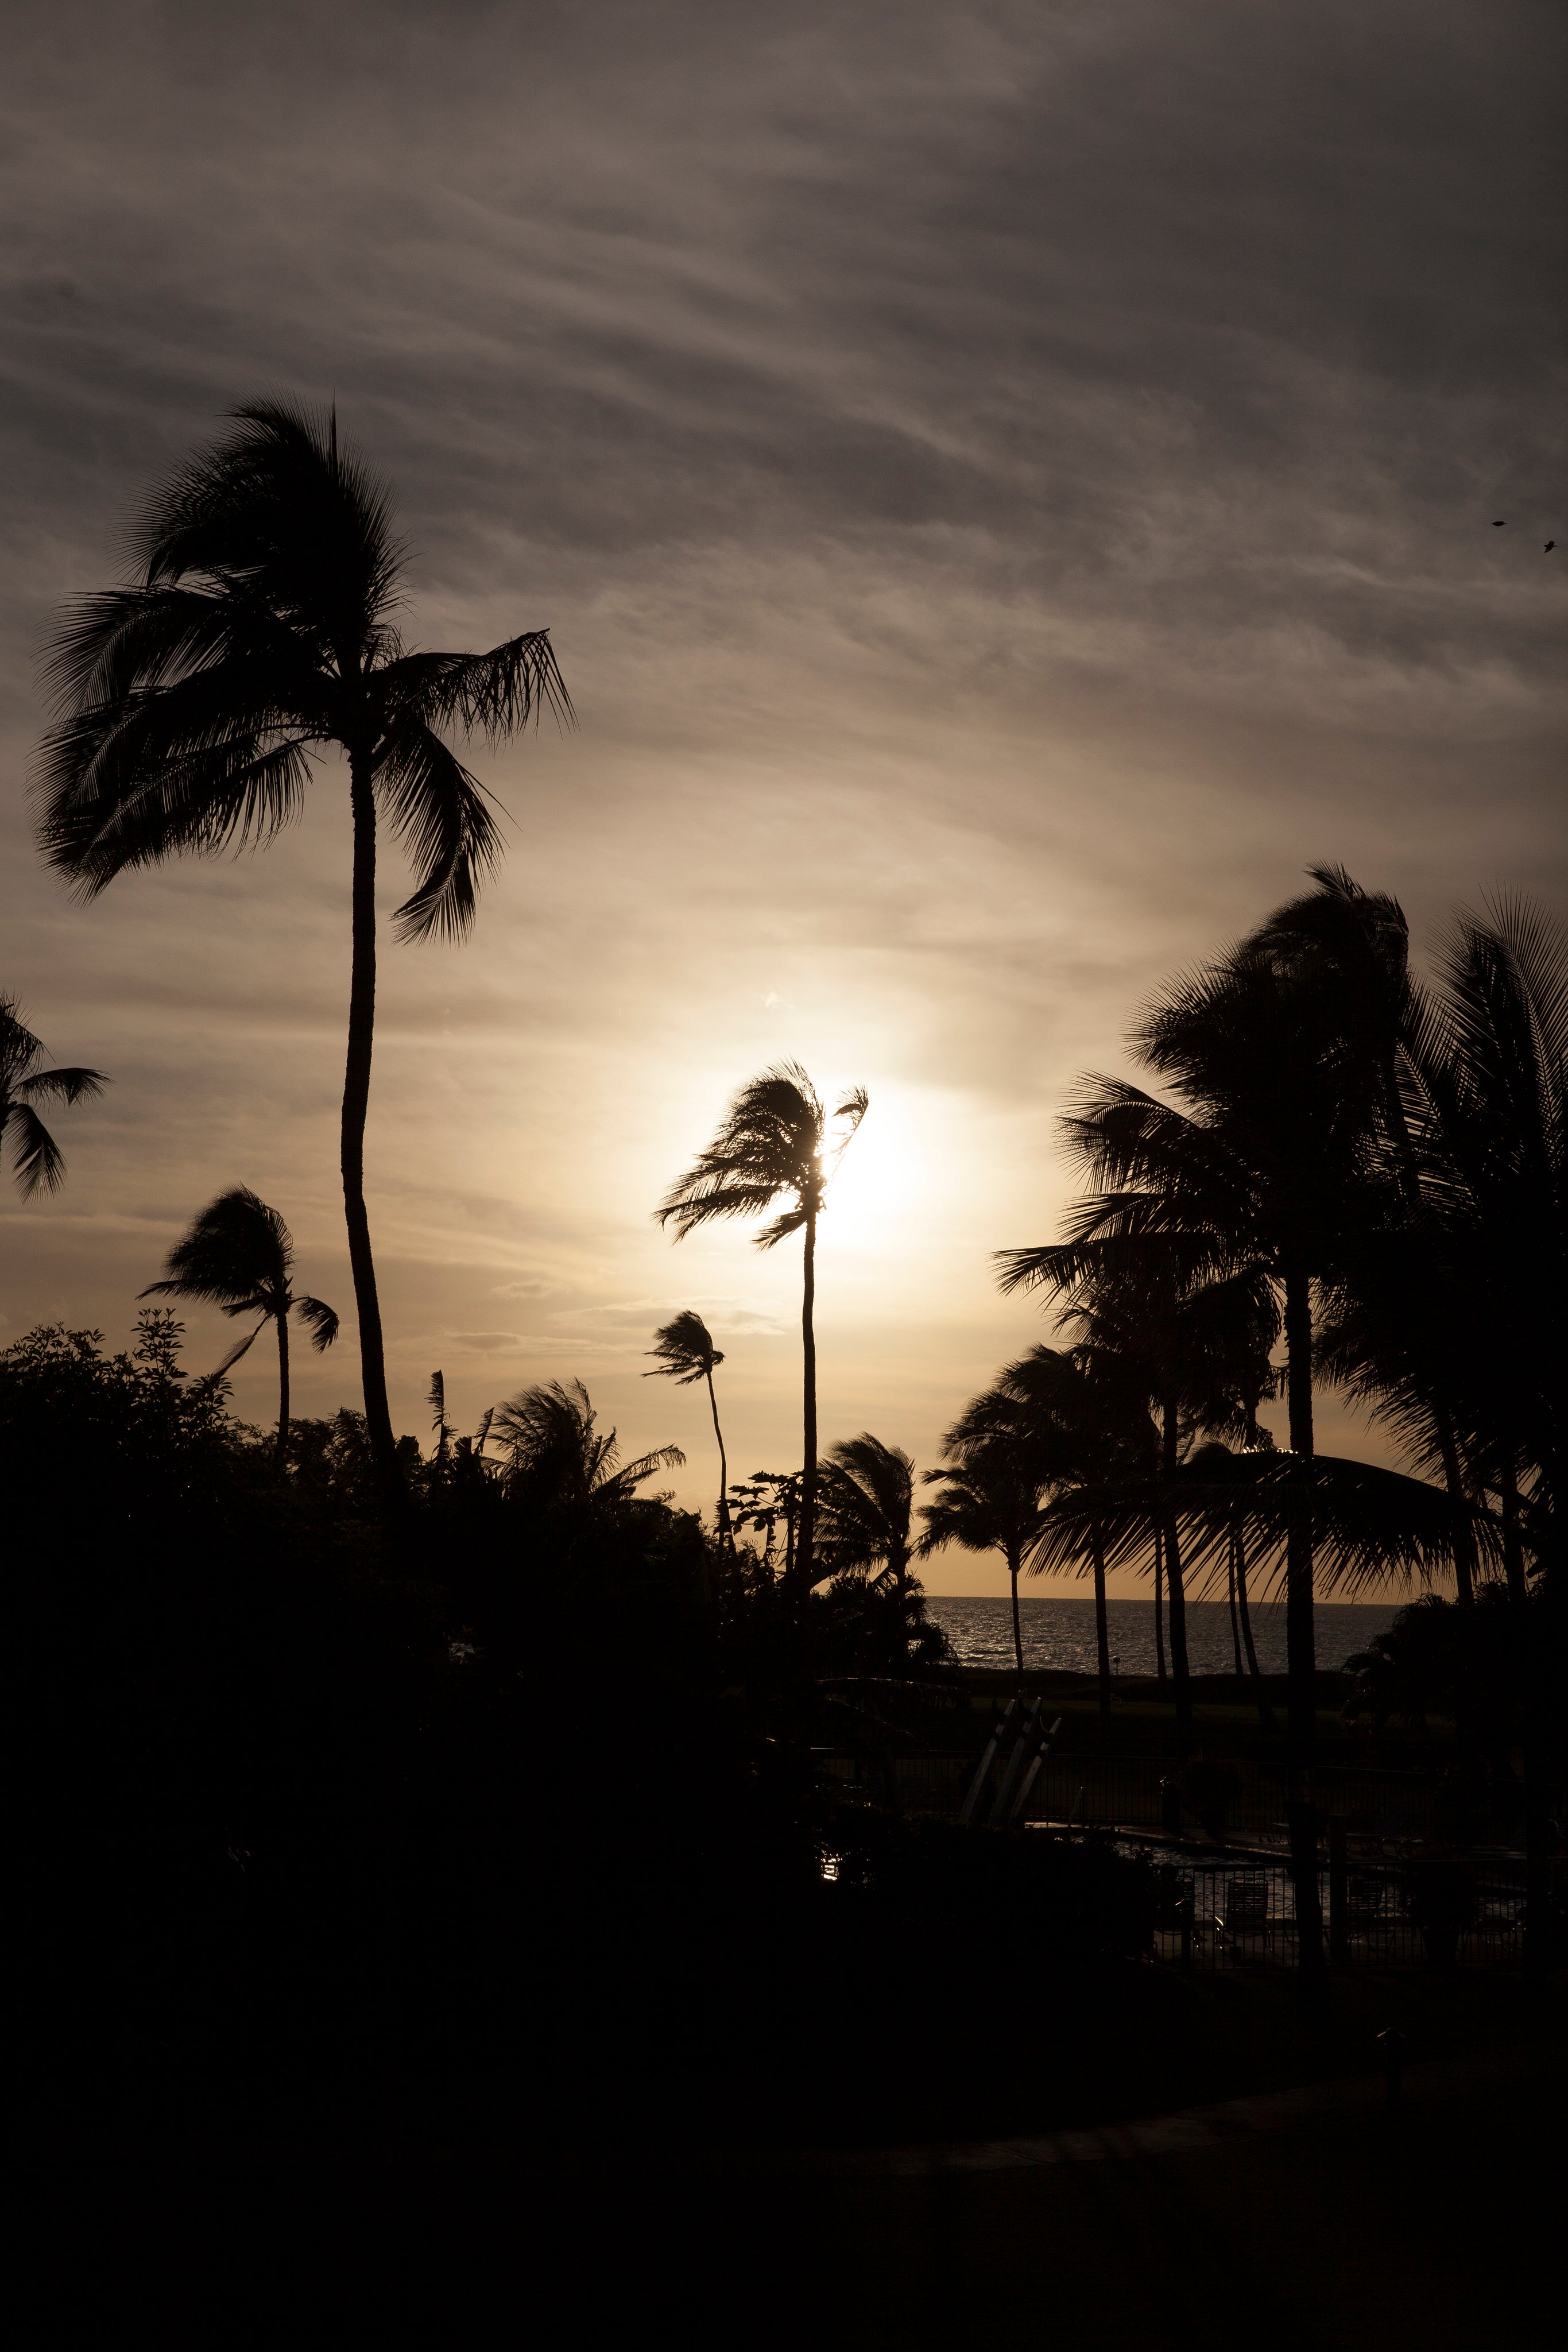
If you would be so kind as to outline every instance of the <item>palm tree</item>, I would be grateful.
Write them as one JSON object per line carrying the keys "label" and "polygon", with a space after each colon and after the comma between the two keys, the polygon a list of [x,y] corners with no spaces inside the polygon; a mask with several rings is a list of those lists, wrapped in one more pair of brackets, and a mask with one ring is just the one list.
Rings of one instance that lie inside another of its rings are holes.
{"label": "palm tree", "polygon": [[455,1433],[446,1419],[444,1372],[438,1369],[432,1375],[426,1401],[433,1416],[432,1428],[435,1442],[434,1463],[438,1473],[445,1470]]}
{"label": "palm tree", "polygon": [[[768,1250],[796,1233],[803,1233],[803,1452],[800,1517],[795,1557],[796,1582],[803,1593],[813,1585],[818,1443],[814,1315],[816,1234],[831,1176],[865,1114],[869,1100],[863,1088],[852,1089],[830,1115],[802,1066],[789,1061],[766,1071],[737,1094],[712,1143],[673,1187],[654,1215],[662,1225],[674,1224],[676,1241],[712,1220],[764,1213],[782,1198],[791,1204],[754,1237],[758,1247]],[[841,1130],[830,1149],[830,1127]]]}
{"label": "palm tree", "polygon": [[[1511,1637],[1526,1732],[1527,1958],[1532,1969],[1547,1964],[1549,1932],[1547,1780],[1539,1671],[1530,1651],[1529,1551],[1539,1571],[1561,1554],[1560,1520],[1565,1431],[1560,1338],[1568,1311],[1568,934],[1511,898],[1483,919],[1463,915],[1439,957],[1440,991],[1408,1047],[1424,1211],[1453,1325],[1439,1372],[1438,1395],[1479,1482],[1497,1496]],[[1372,1380],[1393,1368],[1385,1400],[1397,1424],[1403,1414],[1399,1369],[1374,1355],[1365,1367]]]}
{"label": "palm tree", "polygon": [[533,1512],[564,1525],[570,1533],[584,1531],[595,1522],[617,1516],[637,1499],[635,1489],[660,1471],[683,1465],[686,1457],[677,1446],[667,1446],[622,1464],[615,1429],[601,1430],[585,1386],[576,1380],[568,1382],[551,1381],[525,1390],[496,1409],[487,1433],[507,1450],[507,1484],[514,1497]]}
{"label": "palm tree", "polygon": [[108,1081],[101,1073],[83,1067],[47,1068],[40,1066],[46,1048],[22,1021],[17,999],[0,994],[0,1145],[10,1137],[15,1177],[23,1198],[30,1198],[40,1183],[51,1192],[58,1190],[66,1175],[64,1157],[33,1106],[52,1097],[69,1104],[96,1097]]}
{"label": "palm tree", "polygon": [[[1070,1127],[1097,1192],[1079,1213],[1074,1241],[1179,1239],[1192,1280],[1266,1275],[1282,1295],[1290,1444],[1302,1504],[1290,1517],[1286,1590],[1292,1792],[1290,1807],[1306,2009],[1322,2005],[1322,1952],[1310,1772],[1316,1725],[1312,1496],[1313,1290],[1365,1251],[1370,1235],[1394,1220],[1409,1190],[1403,1171],[1392,1178],[1385,1026],[1368,1015],[1367,954],[1333,949],[1336,923],[1363,937],[1350,886],[1323,890],[1339,909],[1303,947],[1299,925],[1264,926],[1249,940],[1176,982],[1141,1021],[1134,1034],[1140,1058],[1175,1086],[1182,1099],[1174,1105],[1124,1081],[1096,1080]],[[1385,957],[1399,929],[1390,919],[1378,926]]]}
{"label": "palm tree", "polygon": [[723,1351],[717,1350],[704,1320],[695,1310],[685,1309],[656,1331],[654,1347],[648,1352],[659,1360],[653,1371],[643,1377],[668,1377],[681,1386],[706,1381],[720,1463],[721,1477],[717,1506],[717,1525],[722,1538],[731,1539],[727,1456],[716,1406],[713,1378],[714,1369],[725,1360]]}
{"label": "palm tree", "polygon": [[1009,1572],[1016,1670],[1021,1678],[1024,1670],[1018,1582],[1024,1562],[1046,1528],[1045,1509],[1053,1480],[1031,1460],[1028,1448],[1007,1432],[964,1437],[961,1424],[943,1443],[948,1464],[925,1473],[925,1483],[940,1485],[936,1498],[921,1511],[925,1525],[915,1551],[925,1559],[951,1541],[977,1552],[998,1550],[1004,1559]]}
{"label": "palm tree", "polygon": [[914,1538],[911,1527],[915,1478],[915,1462],[904,1451],[864,1433],[835,1445],[819,1465],[819,1566],[825,1574],[848,1572],[865,1575],[871,1583],[889,1580],[902,1601],[907,1595]]}
{"label": "palm tree", "polygon": [[298,812],[317,760],[332,751],[346,760],[353,839],[352,959],[340,1156],[370,1444],[384,1486],[396,1492],[398,1477],[363,1179],[376,982],[375,887],[379,819],[413,861],[416,886],[394,917],[402,939],[461,936],[473,920],[476,886],[498,859],[499,835],[483,789],[442,738],[452,728],[497,741],[517,731],[546,705],[566,719],[570,707],[545,631],[528,632],[482,655],[405,652],[394,623],[405,552],[392,532],[389,489],[340,445],[336,419],[269,400],[233,411],[238,429],[191,460],[154,499],[132,534],[137,579],[75,604],[56,635],[47,670],[58,713],[41,754],[41,843],[49,863],[89,899],[120,874],[180,855],[270,841]]}
{"label": "palm tree", "polygon": [[216,1305],[231,1318],[255,1314],[259,1319],[218,1366],[212,1379],[222,1378],[243,1356],[269,1321],[276,1326],[279,1363],[279,1412],[274,1464],[280,1476],[286,1465],[290,1413],[288,1316],[292,1311],[309,1329],[313,1347],[322,1351],[334,1342],[340,1328],[339,1316],[322,1300],[293,1291],[294,1244],[284,1219],[247,1187],[236,1187],[216,1197],[199,1215],[166,1259],[167,1277],[149,1286],[140,1297],[172,1296]]}
{"label": "palm tree", "polygon": [[[1096,1490],[1150,1475],[1156,1447],[1144,1368],[1136,1358],[1118,1349],[1084,1316],[1085,1335],[1071,1351],[1038,1346],[1002,1371],[992,1391],[971,1406],[965,1421],[981,1425],[988,1416],[1016,1431],[1016,1441],[1040,1468],[1051,1471],[1053,1493],[1044,1518],[1053,1527],[1067,1498],[1091,1496]],[[1028,1563],[1031,1575],[1071,1563],[1092,1575],[1101,1717],[1108,1722],[1113,1708],[1105,1549],[1101,1524],[1092,1515],[1075,1517],[1063,1540],[1047,1538],[1034,1547]],[[1154,1528],[1157,1575],[1166,1526],[1162,1518]],[[1185,1628],[1179,1652],[1186,1675]]]}
{"label": "palm tree", "polygon": [[[1154,1529],[1157,1617],[1161,1566],[1166,1575],[1177,1741],[1184,1756],[1191,1743],[1192,1708],[1186,1612],[1186,1591],[1177,1516],[1170,1494],[1186,1437],[1200,1419],[1213,1420],[1223,1393],[1228,1411],[1238,1384],[1267,1386],[1269,1353],[1280,1328],[1268,1279],[1252,1268],[1223,1279],[1203,1278],[1204,1248],[1195,1253],[1183,1240],[1159,1235],[1092,1233],[1063,1244],[998,1253],[1002,1289],[1042,1287],[1064,1300],[1063,1322],[1079,1345],[1052,1375],[1061,1394],[1053,1409],[1063,1416],[1061,1442],[1070,1453],[1074,1432],[1079,1437],[1078,1483],[1104,1484],[1156,1472],[1162,1492]],[[1052,1350],[1035,1351],[1041,1368],[1058,1363]],[[1075,1381],[1066,1370],[1076,1360]]]}

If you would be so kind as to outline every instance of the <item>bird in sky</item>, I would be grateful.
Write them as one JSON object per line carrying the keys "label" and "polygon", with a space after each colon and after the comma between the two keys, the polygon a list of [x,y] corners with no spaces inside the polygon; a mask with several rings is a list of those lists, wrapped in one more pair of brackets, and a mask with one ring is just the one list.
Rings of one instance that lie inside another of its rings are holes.
{"label": "bird in sky", "polygon": [[1553,551],[1555,544],[1555,540],[1549,540],[1544,545],[1543,551],[1549,553]]}
{"label": "bird in sky", "polygon": [[1505,527],[1506,519],[1496,519],[1492,527],[1497,528]]}

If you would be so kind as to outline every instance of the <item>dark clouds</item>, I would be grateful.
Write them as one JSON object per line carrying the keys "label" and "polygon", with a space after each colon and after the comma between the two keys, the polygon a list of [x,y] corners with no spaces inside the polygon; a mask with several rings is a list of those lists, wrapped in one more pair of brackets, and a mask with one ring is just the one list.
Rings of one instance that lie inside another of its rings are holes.
{"label": "dark clouds", "polygon": [[[1521,880],[1561,902],[1562,573],[1540,545],[1563,531],[1559,12],[1524,5],[616,6],[65,7],[14,15],[0,168],[8,217],[3,443],[15,537],[4,597],[8,970],[62,1054],[116,1063],[114,1096],[78,1125],[68,1217],[8,1224],[4,1311],[123,1323],[121,1293],[150,1278],[117,1202],[169,1200],[170,1226],[235,1173],[286,1191],[317,1250],[333,1252],[331,1114],[344,971],[341,834],[329,788],[302,834],[262,860],[120,884],[90,916],[71,911],[30,864],[18,782],[37,716],[26,659],[51,602],[106,575],[127,507],[229,404],[264,385],[328,398],[397,483],[413,550],[410,625],[423,642],[476,642],[549,620],[586,723],[485,764],[517,820],[510,865],[466,950],[388,957],[375,1115],[391,1295],[405,1332],[497,1339],[497,1291],[543,1268],[582,1310],[667,1294],[670,1265],[641,1221],[734,1080],[768,1051],[800,1049],[904,1099],[946,1209],[939,1235],[906,1207],[907,1245],[935,1269],[924,1358],[891,1264],[839,1353],[859,1385],[831,1404],[927,1446],[961,1388],[1028,1328],[988,1298],[983,1251],[1048,1222],[1061,1178],[1042,1152],[1050,1109],[1074,1066],[1109,1058],[1130,1005],[1164,970],[1249,919],[1323,855],[1404,892],[1420,926],[1483,884]],[[736,1237],[688,1276],[768,1321],[789,1286]],[[752,1334],[757,1448],[784,1458],[789,1344]],[[529,1310],[510,1379],[561,1326]],[[637,1443],[668,1433],[626,1373]]]}

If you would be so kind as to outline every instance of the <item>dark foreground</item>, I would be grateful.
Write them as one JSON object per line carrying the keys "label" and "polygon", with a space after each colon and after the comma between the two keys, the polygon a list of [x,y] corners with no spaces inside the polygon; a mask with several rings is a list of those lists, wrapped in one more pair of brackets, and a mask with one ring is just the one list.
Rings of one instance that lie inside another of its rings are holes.
{"label": "dark foreground", "polygon": [[724,2159],[619,2147],[612,2126],[596,2149],[470,2154],[225,2139],[139,2142],[121,2134],[46,2137],[28,2168],[45,2229],[33,2228],[29,2341],[322,2342],[967,2345],[1006,2339],[1074,2348],[1265,2343],[1277,2347],[1416,2347],[1505,2352],[1561,2340],[1563,2052],[1551,2047],[1482,2053],[1414,2066],[1396,2116],[1367,2078],[1253,2097],[1154,2121],[999,2142]]}

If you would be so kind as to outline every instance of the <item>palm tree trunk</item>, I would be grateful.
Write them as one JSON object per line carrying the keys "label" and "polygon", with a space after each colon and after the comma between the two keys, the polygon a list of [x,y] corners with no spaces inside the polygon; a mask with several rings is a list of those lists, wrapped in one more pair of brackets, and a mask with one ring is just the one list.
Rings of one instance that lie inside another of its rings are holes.
{"label": "palm tree trunk", "polygon": [[1527,1973],[1534,1978],[1544,1972],[1550,1961],[1548,1818],[1535,1661],[1531,1651],[1528,1589],[1525,1575],[1516,1468],[1511,1447],[1503,1447],[1499,1473],[1511,1656],[1521,1722],[1525,1792],[1526,1897],[1523,1957]]}
{"label": "palm tree trunk", "polygon": [[1235,1546],[1232,1538],[1228,1559],[1228,1601],[1233,1648],[1233,1670],[1238,1679],[1241,1678],[1244,1671],[1241,1649],[1237,1595]]}
{"label": "palm tree trunk", "polygon": [[1109,1724],[1112,1714],[1112,1684],[1108,1633],[1108,1618],[1103,1548],[1097,1528],[1091,1536],[1096,1624],[1097,1663],[1099,1680],[1099,1708],[1103,1724]]}
{"label": "palm tree trunk", "polygon": [[[1167,1567],[1171,1663],[1175,1694],[1176,1737],[1179,1754],[1185,1759],[1190,1747],[1192,1717],[1189,1667],[1185,1613],[1185,1593],[1176,1514],[1167,1501],[1164,1520]],[[1177,1408],[1173,1400],[1166,1402],[1163,1418],[1162,1468],[1167,1498],[1177,1465],[1178,1424]]]}
{"label": "palm tree trunk", "polygon": [[1017,1673],[1021,1683],[1024,1670],[1019,1591],[1019,1581],[1021,1565],[1021,1551],[1015,1543],[1007,1547],[1006,1557],[1010,1580],[1012,1626]]}
{"label": "palm tree trunk", "polygon": [[726,1451],[716,1409],[716,1402],[711,1368],[706,1374],[712,1417],[720,1456],[721,1480],[718,1502],[718,1529],[720,1536],[733,1546],[727,1492],[727,1470]]}
{"label": "palm tree trunk", "polygon": [[1474,1601],[1474,1541],[1455,1431],[1450,1416],[1439,1408],[1435,1415],[1447,1486],[1454,1512],[1454,1541],[1457,1600],[1461,1607],[1469,1608]]}
{"label": "palm tree trunk", "polygon": [[[1313,1532],[1306,1496],[1291,1510],[1287,1538],[1288,1758],[1290,1794],[1287,1805],[1298,1934],[1299,1997],[1303,2014],[1315,2019],[1323,2013],[1326,1997],[1312,1773],[1316,1717]],[[1285,1277],[1285,1328],[1290,1442],[1299,1468],[1304,1471],[1313,1455],[1311,1276],[1302,1269],[1289,1269]]]}
{"label": "palm tree trunk", "polygon": [[818,1435],[814,1316],[816,1209],[809,1206],[804,1234],[802,1325],[803,1367],[803,1463],[799,1529],[794,1555],[802,1593],[811,1591],[817,1487]]}
{"label": "palm tree trunk", "polygon": [[1238,1608],[1249,1675],[1254,1684],[1260,1730],[1270,1736],[1275,1734],[1278,1727],[1262,1679],[1257,1655],[1250,1619],[1247,1580],[1246,1543],[1244,1527],[1238,1526],[1232,1533],[1233,1566]]}
{"label": "palm tree trunk", "polygon": [[1161,1528],[1156,1525],[1154,1537],[1155,1630],[1158,1685],[1163,1688],[1167,1680],[1164,1625],[1163,1579],[1164,1541]]}
{"label": "palm tree trunk", "polygon": [[279,1476],[283,1475],[287,1464],[287,1451],[290,1417],[290,1372],[287,1323],[287,1310],[286,1307],[276,1318],[278,1349],[280,1397],[278,1424],[275,1453],[275,1472]]}
{"label": "palm tree trunk", "polygon": [[340,1158],[350,1264],[356,1298],[367,1434],[379,1478],[389,1494],[397,1486],[395,1450],[387,1396],[382,1332],[363,1184],[363,1151],[371,1076],[376,982],[375,888],[376,846],[374,802],[370,761],[363,753],[350,757],[350,793],[353,824],[352,953],[349,1034],[341,1122]]}

